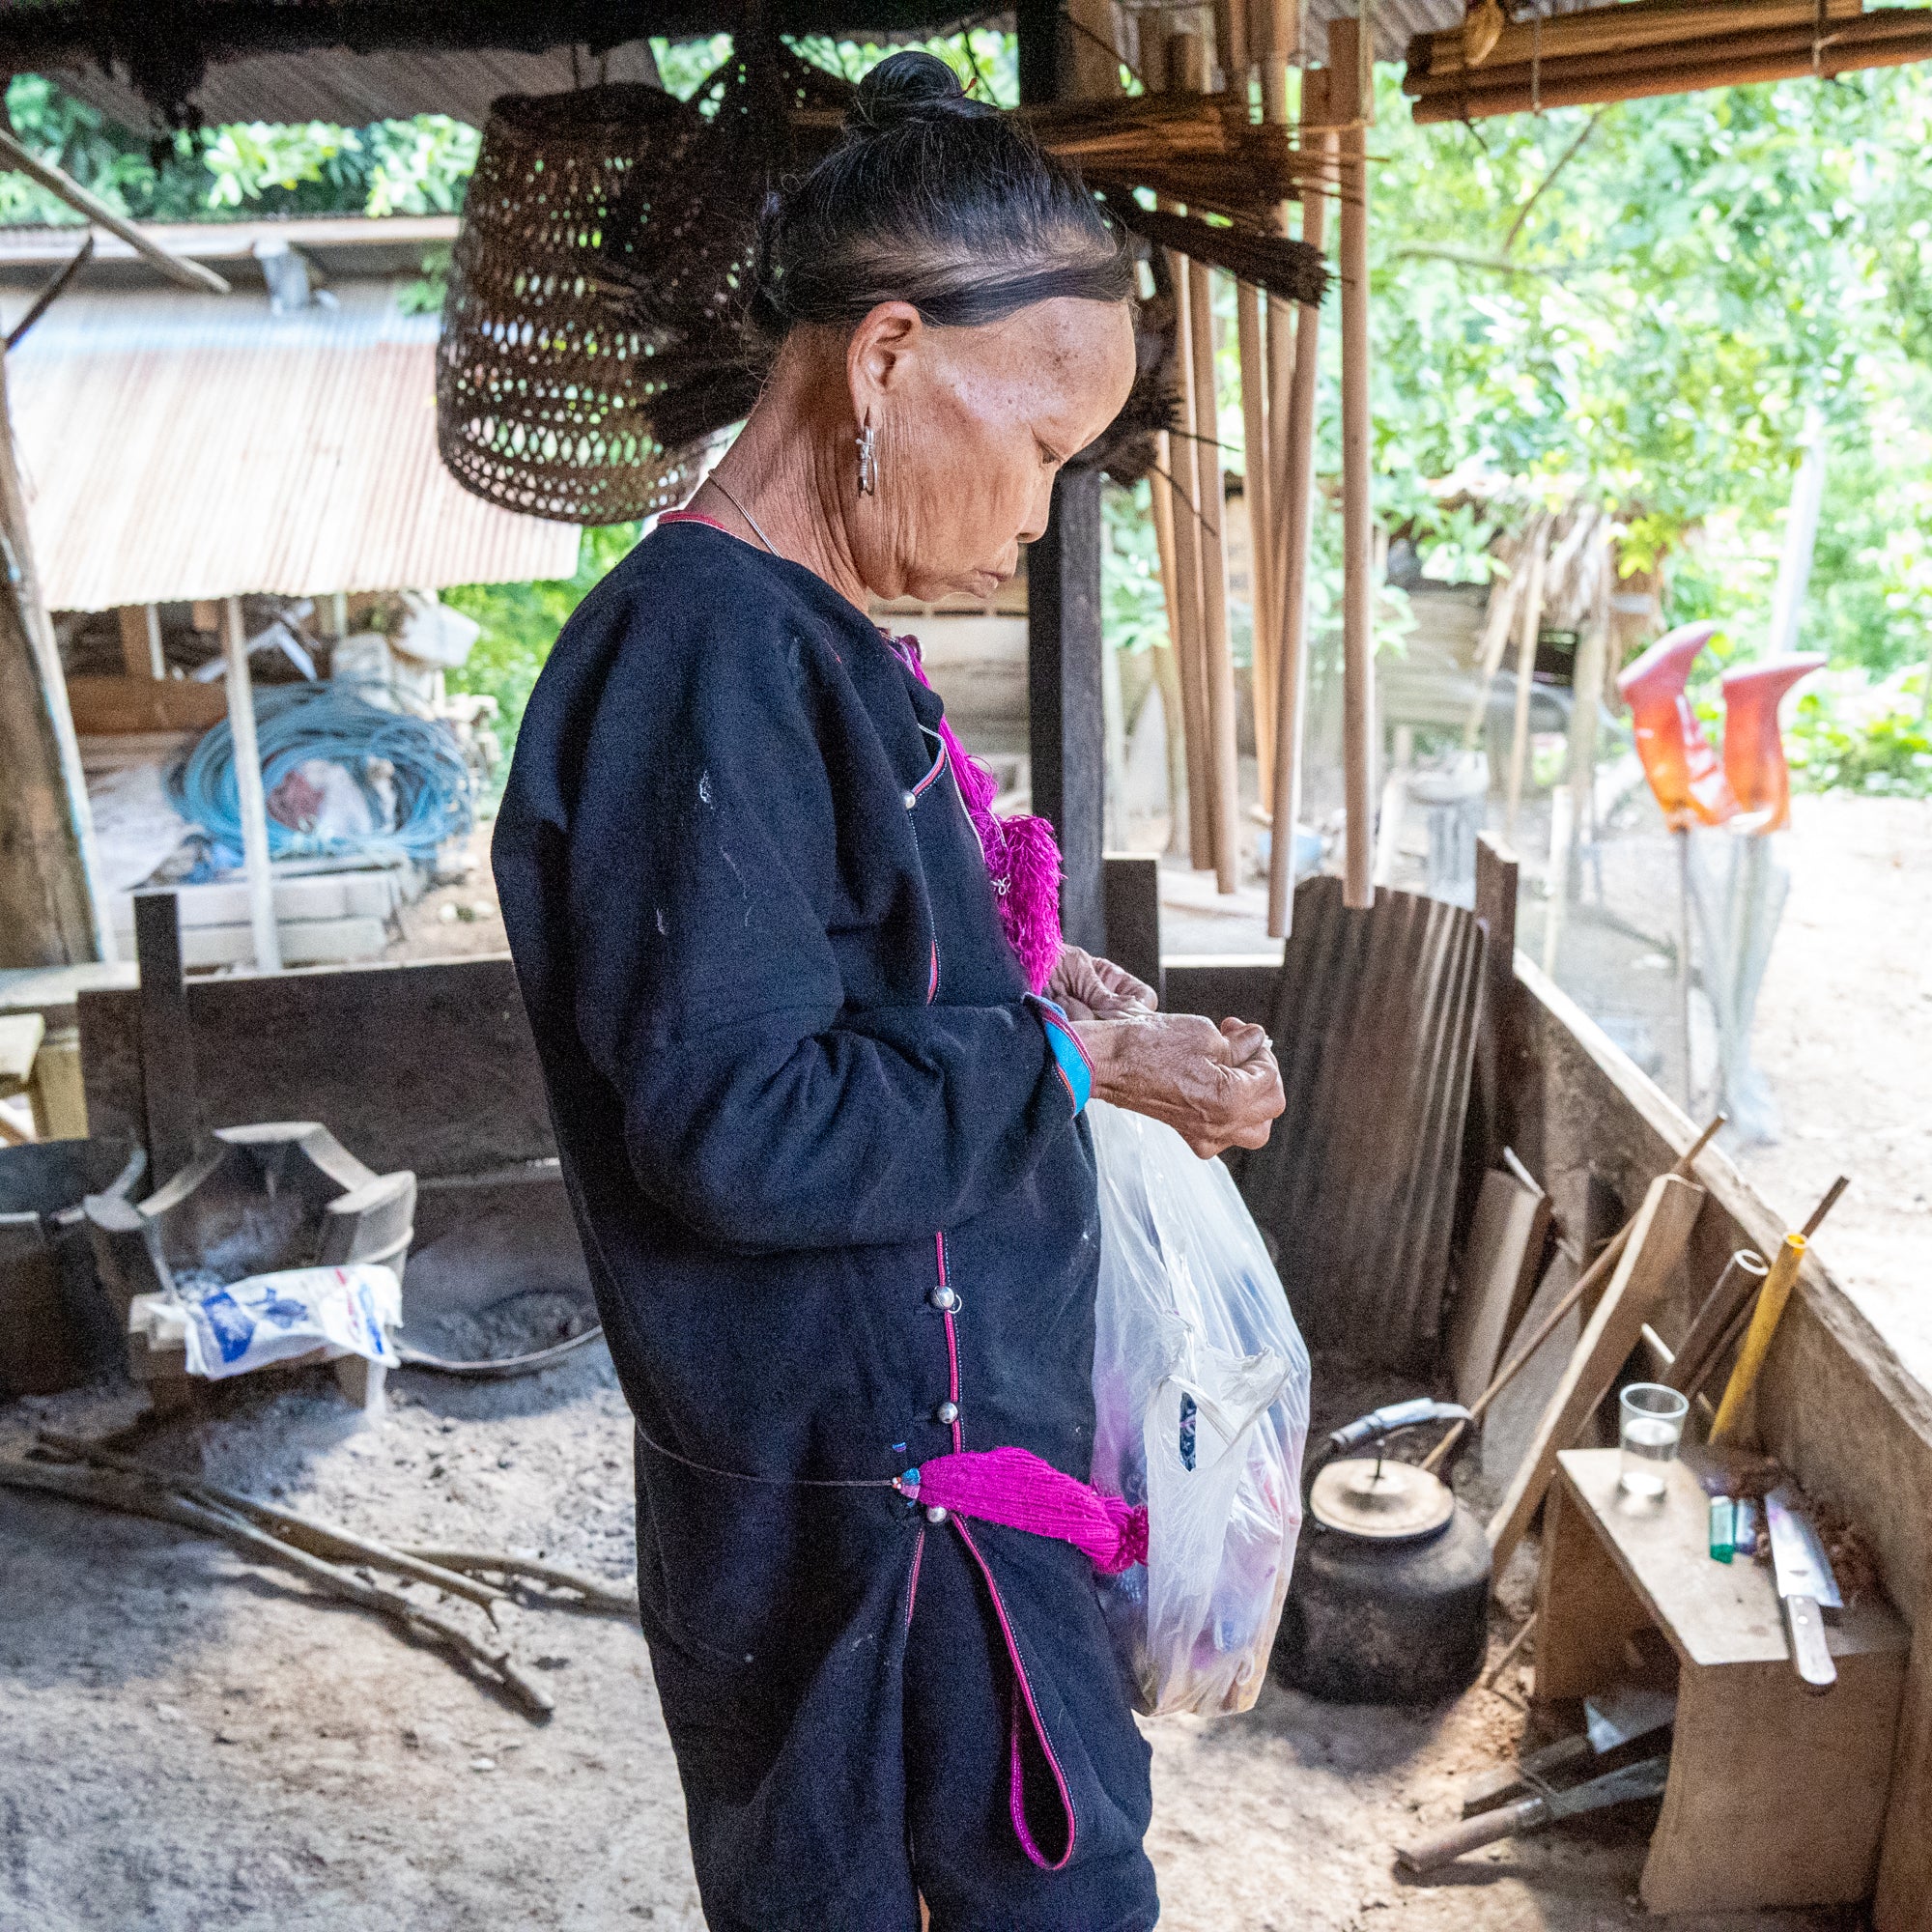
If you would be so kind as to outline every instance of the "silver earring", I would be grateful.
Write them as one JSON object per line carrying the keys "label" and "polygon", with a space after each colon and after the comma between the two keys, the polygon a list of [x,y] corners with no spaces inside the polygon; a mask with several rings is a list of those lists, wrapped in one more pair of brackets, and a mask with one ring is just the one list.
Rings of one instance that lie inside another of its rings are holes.
{"label": "silver earring", "polygon": [[855,440],[858,461],[858,491],[863,497],[875,495],[877,480],[877,463],[875,430],[868,420]]}

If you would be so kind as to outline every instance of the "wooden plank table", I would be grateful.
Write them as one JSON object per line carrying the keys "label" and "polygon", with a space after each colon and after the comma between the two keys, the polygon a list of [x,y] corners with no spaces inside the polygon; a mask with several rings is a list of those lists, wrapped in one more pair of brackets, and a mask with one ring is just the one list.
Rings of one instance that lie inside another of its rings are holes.
{"label": "wooden plank table", "polygon": [[1549,1496],[1542,1561],[1535,1692],[1540,1699],[1574,1698],[1608,1688],[1627,1675],[1625,1639],[1647,1624],[1661,1630],[1679,1662],[1678,1704],[1668,1784],[1641,1883],[1642,1899],[1653,1912],[1711,1911],[1851,1902],[1866,1898],[1874,1883],[1911,1634],[1887,1603],[1866,1597],[1827,1627],[1839,1683],[1825,1696],[1806,1694],[1793,1670],[1772,1572],[1748,1558],[1722,1565],[1708,1556],[1708,1498],[1689,1467],[1673,1463],[1662,1503],[1638,1509],[1618,1492],[1619,1450],[1565,1451]]}

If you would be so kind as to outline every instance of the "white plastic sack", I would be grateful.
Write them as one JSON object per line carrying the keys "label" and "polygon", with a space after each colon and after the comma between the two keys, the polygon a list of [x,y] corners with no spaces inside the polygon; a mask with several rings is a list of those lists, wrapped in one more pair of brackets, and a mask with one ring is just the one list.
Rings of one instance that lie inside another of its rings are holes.
{"label": "white plastic sack", "polygon": [[386,1331],[401,1324],[400,1283],[394,1270],[384,1264],[366,1264],[279,1270],[199,1291],[184,1296],[187,1373],[214,1379],[239,1375],[272,1362],[322,1350],[332,1356],[354,1353],[392,1367],[398,1361]]}
{"label": "white plastic sack", "polygon": [[1098,1163],[1101,1245],[1094,1379],[1096,1407],[1094,1486],[1149,1507],[1149,1561],[1101,1583],[1103,1607],[1145,1713],[1247,1711],[1259,1694],[1284,1605],[1301,1519],[1300,1467],[1308,1422],[1310,1364],[1273,1264],[1224,1163],[1198,1158],[1171,1127],[1094,1100],[1088,1109]]}

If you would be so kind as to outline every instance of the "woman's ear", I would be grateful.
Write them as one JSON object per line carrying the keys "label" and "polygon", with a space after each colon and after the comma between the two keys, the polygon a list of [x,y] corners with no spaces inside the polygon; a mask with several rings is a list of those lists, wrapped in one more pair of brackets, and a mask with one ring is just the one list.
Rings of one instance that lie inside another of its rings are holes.
{"label": "woman's ear", "polygon": [[926,327],[915,306],[905,301],[888,301],[873,308],[856,327],[848,341],[846,358],[848,383],[855,421],[863,425],[876,416],[887,395],[905,383],[922,346]]}

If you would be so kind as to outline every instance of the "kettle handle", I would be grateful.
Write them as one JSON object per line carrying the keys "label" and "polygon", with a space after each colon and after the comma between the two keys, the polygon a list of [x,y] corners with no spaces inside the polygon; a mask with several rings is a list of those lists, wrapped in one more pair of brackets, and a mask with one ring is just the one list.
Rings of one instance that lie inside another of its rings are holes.
{"label": "kettle handle", "polygon": [[1310,1488],[1319,1469],[1335,1457],[1378,1441],[1403,1430],[1434,1422],[1465,1423],[1475,1420],[1470,1410],[1461,1404],[1418,1398],[1379,1407],[1334,1431],[1307,1465],[1304,1474],[1304,1492]]}

